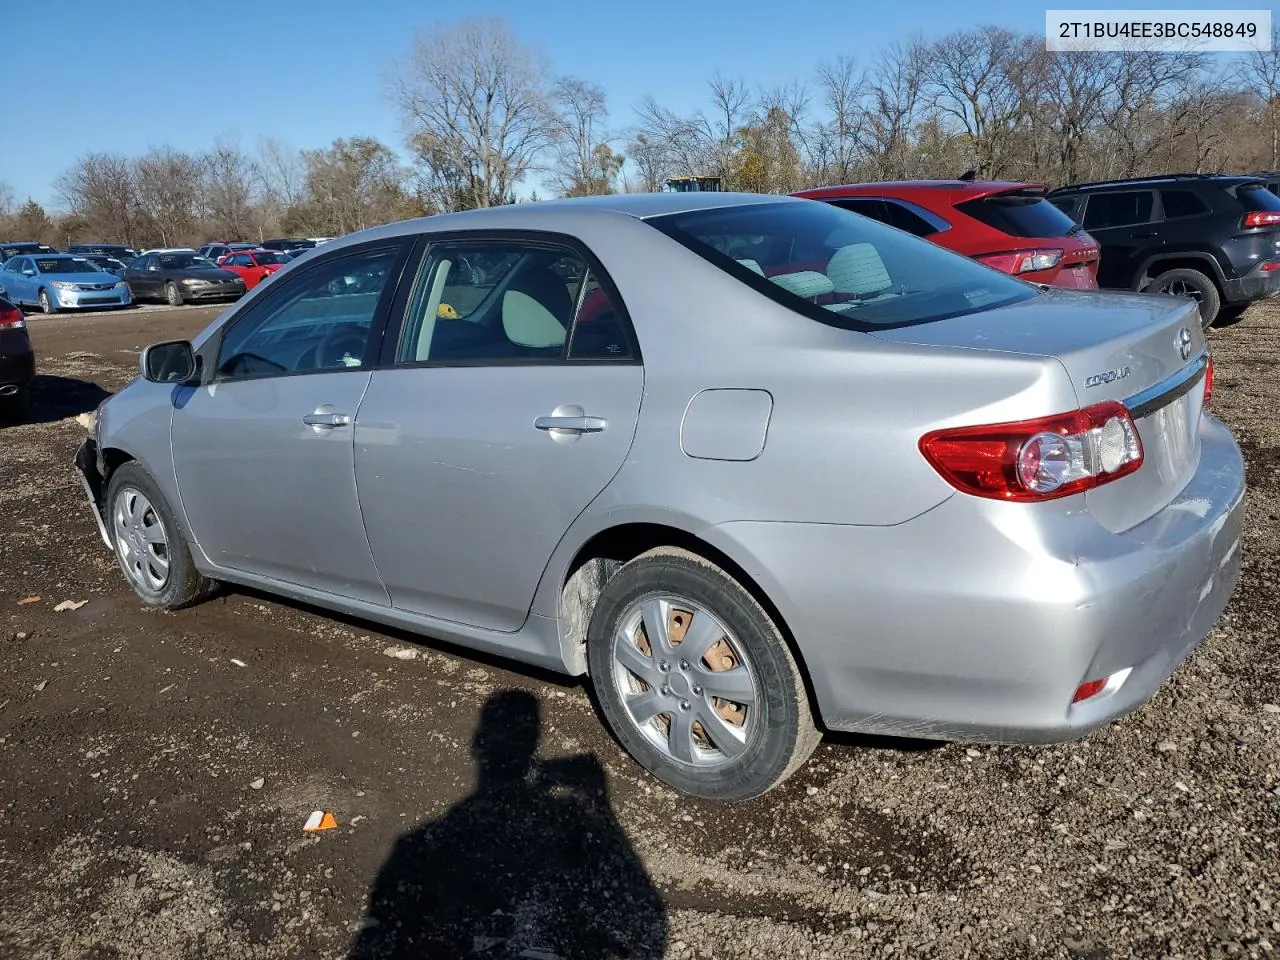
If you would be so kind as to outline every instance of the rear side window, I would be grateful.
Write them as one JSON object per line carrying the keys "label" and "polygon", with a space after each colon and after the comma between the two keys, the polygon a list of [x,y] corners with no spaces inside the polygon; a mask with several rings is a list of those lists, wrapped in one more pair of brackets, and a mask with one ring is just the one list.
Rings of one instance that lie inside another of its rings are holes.
{"label": "rear side window", "polygon": [[831,325],[851,329],[871,329],[911,325],[975,313],[1036,296],[1035,288],[938,246],[825,203],[802,202],[764,203],[692,211],[655,218],[646,221],[743,283],[801,314]]}
{"label": "rear side window", "polygon": [[994,229],[1014,237],[1057,238],[1070,235],[1076,226],[1074,221],[1041,194],[1007,193],[965,201],[956,205],[959,211]]}
{"label": "rear side window", "polygon": [[1085,212],[1084,227],[1089,230],[1140,224],[1150,222],[1153,206],[1153,195],[1151,191],[1122,191],[1110,193],[1099,193],[1089,197]]}
{"label": "rear side window", "polygon": [[1161,199],[1166,219],[1195,216],[1210,212],[1208,205],[1198,196],[1194,192],[1185,190],[1161,190]]}
{"label": "rear side window", "polygon": [[896,200],[865,197],[855,197],[831,201],[835,206],[851,211],[908,232],[916,236],[926,237],[947,229],[949,225],[934,215],[912,210],[905,204]]}
{"label": "rear side window", "polygon": [[1247,211],[1275,211],[1280,212],[1280,197],[1278,197],[1261,184],[1246,184],[1237,188],[1236,195]]}

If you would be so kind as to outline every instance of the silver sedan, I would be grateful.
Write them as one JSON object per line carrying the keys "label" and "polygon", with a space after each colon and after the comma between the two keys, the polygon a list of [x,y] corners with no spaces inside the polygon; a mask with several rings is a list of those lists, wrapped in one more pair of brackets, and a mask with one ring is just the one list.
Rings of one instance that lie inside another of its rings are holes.
{"label": "silver sedan", "polygon": [[747,195],[668,194],[526,204],[394,224],[342,238],[289,265],[191,341],[157,344],[143,352],[142,376],[104,403],[77,459],[101,534],[142,602],[166,610],[197,602],[221,584],[243,584],[565,673],[590,676],[605,721],[636,760],[664,782],[701,797],[735,800],[766,792],[803,763],[824,728],[954,740],[1041,742],[1078,737],[1145,702],[1216,622],[1236,584],[1244,482],[1241,454],[1229,431],[1207,412],[1213,370],[1193,303],[1173,297],[1040,289],[863,217],[812,201]]}

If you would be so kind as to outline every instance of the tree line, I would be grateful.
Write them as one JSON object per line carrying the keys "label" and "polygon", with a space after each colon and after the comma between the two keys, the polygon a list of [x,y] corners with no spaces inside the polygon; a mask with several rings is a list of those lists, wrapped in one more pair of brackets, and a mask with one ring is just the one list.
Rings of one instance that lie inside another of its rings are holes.
{"label": "tree line", "polygon": [[55,243],[94,238],[139,245],[193,244],[212,237],[262,239],[270,235],[336,235],[401,218],[516,202],[518,188],[535,182],[554,197],[659,190],[671,176],[718,176],[726,189],[779,194],[815,185],[885,179],[953,177],[972,169],[982,178],[1064,183],[1166,172],[1232,172],[1280,169],[1280,25],[1272,51],[1231,57],[1194,53],[1047,53],[1041,36],[988,26],[894,43],[864,62],[849,56],[817,64],[809,75],[766,88],[717,73],[708,80],[703,108],[683,114],[648,96],[619,123],[610,111],[606,89],[591,79],[558,75],[540,49],[521,41],[502,19],[470,19],[427,27],[414,35],[407,55],[387,69],[384,89],[402,119],[407,163],[389,146],[369,136],[340,137],[327,147],[299,150],[268,138],[251,149],[225,137],[200,155],[161,145],[136,158],[103,151],[84,154],[55,183],[63,211],[53,216],[32,201],[22,204],[0,183],[0,235]]}

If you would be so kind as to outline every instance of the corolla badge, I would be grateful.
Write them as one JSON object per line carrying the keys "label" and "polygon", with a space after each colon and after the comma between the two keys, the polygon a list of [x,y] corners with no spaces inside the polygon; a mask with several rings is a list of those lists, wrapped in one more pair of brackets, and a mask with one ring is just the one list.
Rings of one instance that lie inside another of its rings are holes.
{"label": "corolla badge", "polygon": [[1183,326],[1177,333],[1175,340],[1177,346],[1182,360],[1189,360],[1192,352],[1192,338],[1189,329]]}
{"label": "corolla badge", "polygon": [[1114,369],[1088,376],[1084,382],[1085,389],[1111,383],[1117,380],[1125,378],[1131,374],[1131,369],[1128,365],[1120,368]]}

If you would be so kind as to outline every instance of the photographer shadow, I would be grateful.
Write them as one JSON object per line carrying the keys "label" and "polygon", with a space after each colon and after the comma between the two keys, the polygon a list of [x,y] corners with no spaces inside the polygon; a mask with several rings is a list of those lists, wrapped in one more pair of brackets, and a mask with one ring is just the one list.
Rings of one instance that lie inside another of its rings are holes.
{"label": "photographer shadow", "polygon": [[471,747],[478,769],[476,790],[437,819],[401,837],[371,887],[367,916],[349,954],[349,960],[537,957],[556,958],[661,958],[665,952],[668,923],[660,896],[611,810],[604,768],[592,754],[543,761],[537,755],[541,729],[538,699],[523,691],[503,691],[488,697]]}

